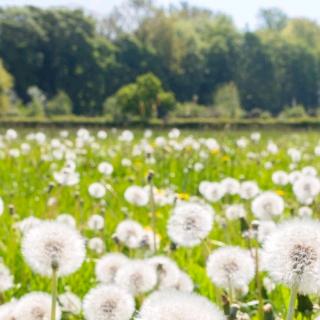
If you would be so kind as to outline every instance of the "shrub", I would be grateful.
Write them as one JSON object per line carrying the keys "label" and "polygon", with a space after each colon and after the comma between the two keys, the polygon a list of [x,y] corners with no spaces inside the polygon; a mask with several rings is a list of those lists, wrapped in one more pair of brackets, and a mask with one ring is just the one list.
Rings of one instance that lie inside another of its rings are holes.
{"label": "shrub", "polygon": [[27,110],[26,112],[28,116],[44,116],[45,112],[46,97],[44,93],[37,87],[33,86],[28,88],[27,92],[31,99],[27,106]]}
{"label": "shrub", "polygon": [[214,101],[214,108],[217,114],[224,117],[233,118],[238,118],[243,116],[244,112],[241,107],[239,94],[237,86],[232,82],[225,84],[218,88],[214,94],[213,103]]}
{"label": "shrub", "polygon": [[53,115],[68,115],[72,113],[72,102],[69,96],[63,91],[59,91],[51,100],[49,100],[46,106],[46,114],[50,116]]}
{"label": "shrub", "polygon": [[174,94],[171,92],[160,92],[160,94],[158,96],[158,101],[159,99],[157,111],[158,118],[165,118],[168,114],[171,111],[175,109],[176,105],[176,100]]}
{"label": "shrub", "polygon": [[308,115],[303,105],[296,105],[292,106],[289,106],[285,107],[283,111],[279,114],[279,118],[287,119],[290,118],[303,118],[308,116]]}
{"label": "shrub", "polygon": [[178,103],[176,107],[170,114],[174,117],[180,118],[178,117],[185,118],[191,118],[204,117],[213,116],[213,111],[207,107],[197,104],[193,102],[189,102],[185,103]]}

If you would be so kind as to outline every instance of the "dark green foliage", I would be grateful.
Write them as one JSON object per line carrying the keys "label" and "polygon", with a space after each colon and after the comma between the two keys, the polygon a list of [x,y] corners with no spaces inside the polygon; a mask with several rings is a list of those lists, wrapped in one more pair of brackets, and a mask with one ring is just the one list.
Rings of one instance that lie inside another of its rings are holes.
{"label": "dark green foliage", "polygon": [[[212,94],[228,83],[234,83],[241,101],[236,104],[245,110],[247,117],[255,117],[258,111],[259,115],[279,115],[287,106],[304,105],[309,114],[317,114],[320,102],[320,25],[304,18],[290,19],[278,8],[263,9],[260,13],[260,27],[252,32],[242,32],[236,28],[230,17],[184,4],[166,10],[154,6],[153,1],[129,1],[99,21],[80,10],[56,9],[42,9],[30,6],[22,7],[0,8],[0,56],[7,71],[13,76],[15,93],[28,106],[27,113],[43,113],[28,94],[28,87],[39,87],[50,103],[46,108],[57,110],[50,101],[61,92],[65,93],[72,101],[72,113],[78,115],[100,115],[104,113],[121,120],[134,115],[147,120],[152,116],[165,117],[176,108],[175,98],[181,103],[176,114],[189,114],[182,108],[190,106],[192,115],[200,113],[203,117],[215,115],[211,108],[197,107],[197,104],[212,106]],[[155,77],[138,78],[151,72]],[[236,112],[231,115],[237,117],[243,114]],[[69,108],[57,112],[69,113]],[[114,100],[121,101],[120,107]]]}

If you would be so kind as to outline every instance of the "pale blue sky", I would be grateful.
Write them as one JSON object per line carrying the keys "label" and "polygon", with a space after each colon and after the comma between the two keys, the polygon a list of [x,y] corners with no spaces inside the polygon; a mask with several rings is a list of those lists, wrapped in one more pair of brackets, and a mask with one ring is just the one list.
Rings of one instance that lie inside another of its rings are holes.
{"label": "pale blue sky", "polygon": [[[251,28],[255,27],[257,14],[260,8],[274,7],[275,6],[281,8],[290,16],[302,16],[317,20],[320,24],[320,0],[215,0],[188,0],[189,3],[199,6],[213,9],[213,10],[225,12],[233,16],[234,20],[239,27],[244,27],[248,24]],[[122,0],[0,0],[0,5],[21,5],[30,4],[43,7],[54,6],[83,7],[93,13],[100,15],[108,13],[116,4],[121,4]],[[180,0],[157,0],[157,3],[161,5],[178,4]]]}

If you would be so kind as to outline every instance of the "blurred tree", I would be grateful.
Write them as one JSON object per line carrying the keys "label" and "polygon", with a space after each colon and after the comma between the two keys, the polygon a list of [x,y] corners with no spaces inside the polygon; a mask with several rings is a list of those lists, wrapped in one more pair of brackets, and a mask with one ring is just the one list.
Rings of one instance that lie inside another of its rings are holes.
{"label": "blurred tree", "polygon": [[47,115],[68,115],[72,113],[72,102],[70,98],[65,92],[61,91],[59,91],[52,99],[48,101],[45,111]]}
{"label": "blurred tree", "polygon": [[276,81],[274,69],[274,66],[268,51],[265,46],[256,34],[249,32],[247,32],[244,37],[241,47],[241,54],[239,58],[239,63],[237,69],[236,83],[240,91],[241,103],[247,111],[257,108],[274,112],[276,111],[275,97],[276,87]]}
{"label": "blurred tree", "polygon": [[259,16],[260,28],[265,29],[276,31],[279,31],[285,28],[288,22],[288,17],[281,9],[277,8],[269,8],[267,9],[261,9],[258,16]]}
{"label": "blurred tree", "polygon": [[26,101],[28,100],[27,89],[30,85],[35,85],[42,89],[50,97],[54,96],[59,90],[65,91],[72,99],[74,106],[74,114],[100,114],[103,101],[106,95],[112,93],[107,88],[107,83],[110,79],[115,65],[115,49],[106,39],[97,35],[95,21],[80,10],[55,9],[45,10],[29,7],[0,10],[0,28],[1,34],[0,53],[4,58],[6,64],[14,76],[18,79],[16,89],[19,95]]}
{"label": "blurred tree", "polygon": [[0,114],[2,114],[8,111],[10,107],[10,95],[13,85],[13,78],[4,67],[2,62],[0,59]]}

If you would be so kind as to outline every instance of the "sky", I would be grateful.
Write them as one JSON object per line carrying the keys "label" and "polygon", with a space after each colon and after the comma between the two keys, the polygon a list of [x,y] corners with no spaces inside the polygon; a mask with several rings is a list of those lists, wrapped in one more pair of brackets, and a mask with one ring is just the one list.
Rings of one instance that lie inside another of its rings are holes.
{"label": "sky", "polygon": [[[257,24],[257,14],[260,8],[278,7],[284,11],[291,17],[307,17],[320,23],[320,0],[186,0],[190,4],[211,9],[215,11],[220,11],[228,14],[232,16],[236,24],[241,28],[254,28]],[[122,0],[0,0],[0,6],[19,5],[32,5],[44,7],[56,6],[77,7],[81,7],[86,9],[91,13],[98,15],[104,15],[109,13],[114,6],[121,4]],[[167,6],[170,4],[179,4],[181,0],[156,0],[159,5]]]}

